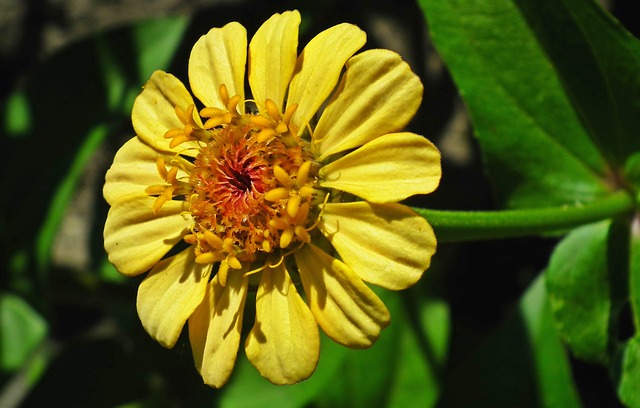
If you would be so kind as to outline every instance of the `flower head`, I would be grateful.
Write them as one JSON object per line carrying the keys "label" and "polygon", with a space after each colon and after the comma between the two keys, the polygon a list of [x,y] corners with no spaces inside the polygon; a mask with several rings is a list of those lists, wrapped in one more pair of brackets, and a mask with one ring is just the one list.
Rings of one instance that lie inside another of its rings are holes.
{"label": "flower head", "polygon": [[[104,196],[111,206],[103,232],[110,261],[126,276],[149,272],[138,289],[137,310],[145,330],[165,347],[173,347],[186,322],[196,366],[207,384],[220,388],[232,372],[242,335],[244,305],[250,293],[255,293],[256,314],[244,345],[248,358],[264,377],[277,384],[295,383],[311,376],[317,364],[320,348],[318,326],[333,340],[348,347],[363,348],[371,346],[390,321],[389,311],[364,281],[393,290],[406,288],[416,282],[430,263],[437,242],[427,221],[397,202],[412,195],[433,192],[440,180],[440,154],[425,137],[400,131],[414,115],[422,99],[422,83],[397,54],[386,50],[369,50],[353,56],[365,43],[365,33],[352,24],[340,24],[319,34],[297,55],[300,14],[295,11],[274,15],[259,28],[248,47],[245,28],[236,22],[211,30],[195,43],[189,61],[189,84],[197,102],[183,84],[171,74],[155,71],[133,105],[132,120],[137,135],[119,150],[106,177]],[[251,94],[244,92],[246,67]]]}

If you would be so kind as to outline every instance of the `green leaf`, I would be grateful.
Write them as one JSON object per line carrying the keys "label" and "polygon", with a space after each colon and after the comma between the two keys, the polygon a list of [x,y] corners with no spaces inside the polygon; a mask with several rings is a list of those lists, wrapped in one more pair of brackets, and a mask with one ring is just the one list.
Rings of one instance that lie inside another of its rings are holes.
{"label": "green leaf", "polygon": [[11,94],[5,103],[5,114],[4,127],[7,135],[11,137],[21,137],[28,133],[31,127],[32,117],[31,110],[28,98],[24,91],[20,90]]}
{"label": "green leaf", "polygon": [[138,73],[140,81],[146,82],[155,70],[166,70],[169,66],[178,47],[182,39],[189,22],[188,18],[184,16],[171,16],[173,17],[159,18],[144,21],[133,26],[133,36],[135,48],[137,52]]}
{"label": "green leaf", "polygon": [[403,328],[401,315],[404,311],[400,302],[400,297],[399,293],[376,288],[376,292],[388,308],[393,320],[400,319],[399,325],[394,322],[381,333],[380,337],[370,349],[362,350],[348,350],[340,368],[340,381],[331,383],[318,398],[319,405],[325,407],[344,406],[365,408],[377,405],[383,405],[389,394],[389,387],[393,378],[397,361],[400,335]]}
{"label": "green leaf", "polygon": [[626,176],[626,179],[629,183],[636,191],[640,191],[640,152],[636,152],[629,157],[625,164],[624,172]]}
{"label": "green leaf", "polygon": [[483,151],[490,176],[504,203],[512,207],[537,207],[589,201],[609,190],[606,181],[607,165],[574,110],[554,68],[554,61],[549,59],[518,7],[510,0],[419,0],[427,18],[433,41],[446,63],[469,110],[480,145]]}
{"label": "green leaf", "polygon": [[605,221],[577,228],[566,236],[554,250],[546,273],[547,285],[554,315],[563,338],[577,357],[593,362],[608,363],[613,350],[617,318],[626,300],[627,259],[628,229],[610,221]]}
{"label": "green leaf", "polygon": [[633,320],[636,332],[640,334],[640,224],[638,219],[636,218],[632,226],[631,233],[631,249],[629,275],[629,296],[631,309],[633,313]]}
{"label": "green leaf", "polygon": [[[448,355],[451,326],[449,308],[446,302],[440,298],[433,289],[432,280],[427,277],[420,283],[406,292],[405,297],[409,297],[409,302],[402,315],[394,316],[394,324],[398,323],[402,326],[400,340],[398,344],[398,354],[393,384],[389,393],[387,406],[407,408],[413,407],[426,408],[436,406],[440,397],[444,370]],[[416,315],[417,324],[410,324],[410,315]]]}
{"label": "green leaf", "polygon": [[306,381],[290,386],[277,386],[264,379],[251,364],[241,348],[233,375],[229,383],[223,388],[220,400],[220,408],[261,408],[267,406],[275,406],[285,408],[293,408],[307,406],[325,387],[329,387],[337,376],[341,375],[339,371],[348,350],[333,342],[325,336],[321,338],[321,356],[315,373]]}
{"label": "green leaf", "polygon": [[45,320],[23,300],[19,297],[9,293],[2,293],[0,296],[0,369],[9,371],[15,370],[21,367],[32,354],[45,337],[47,332],[47,324]]}
{"label": "green leaf", "polygon": [[68,171],[64,176],[57,188],[55,193],[51,199],[45,220],[39,231],[36,243],[36,258],[38,269],[42,271],[48,268],[50,261],[51,251],[59,226],[69,204],[74,196],[78,184],[84,173],[86,167],[94,153],[106,137],[110,130],[108,126],[104,124],[99,124],[89,132],[84,140],[82,145],[78,146],[78,149]]}
{"label": "green leaf", "polygon": [[[433,406],[439,394],[440,376],[447,350],[449,334],[448,307],[432,295],[421,297],[416,296],[417,311],[422,329],[411,326],[406,316],[410,312],[403,306],[400,293],[378,290],[378,294],[389,308],[393,320],[391,326],[385,329],[373,347],[367,350],[351,350],[335,343],[323,335],[320,361],[315,373],[307,380],[291,386],[275,386],[260,376],[241,350],[235,371],[229,384],[224,388],[220,401],[221,406],[226,408],[275,406],[282,407],[304,407],[313,403],[317,406],[347,406],[354,407],[385,406],[414,406],[418,402],[420,407]],[[408,400],[412,405],[404,405]],[[424,349],[426,343],[428,350]]]}
{"label": "green leaf", "polygon": [[544,282],[544,276],[540,276],[529,288],[520,301],[515,314],[480,343],[466,360],[458,363],[448,378],[441,406],[526,407],[580,407],[581,403],[573,382],[567,354],[555,329]]}
{"label": "green leaf", "polygon": [[[89,163],[93,163],[94,153],[111,132],[130,122],[129,117],[133,100],[154,69],[167,69],[190,20],[184,17],[169,17],[161,19],[145,21],[74,44],[39,65],[25,81],[24,87],[16,91],[4,106],[5,126],[14,138],[0,141],[7,160],[3,161],[1,172],[14,176],[0,179],[0,187],[4,193],[0,198],[0,205],[10,217],[1,220],[2,236],[0,258],[15,260],[15,254],[24,254],[21,259],[26,259],[24,270],[36,269],[40,274],[41,283],[49,266],[52,246],[63,218]],[[102,200],[100,192],[96,188],[95,201]]]}
{"label": "green leaf", "polygon": [[624,349],[622,365],[622,375],[618,387],[618,394],[622,402],[627,406],[633,408],[640,407],[640,394],[639,390],[640,380],[640,335],[628,341]]}
{"label": "green leaf", "polygon": [[550,57],[575,107],[587,129],[600,148],[613,163],[622,164],[628,155],[640,150],[640,139],[636,136],[640,125],[640,42],[627,31],[594,0],[516,0],[518,5],[544,50]]}

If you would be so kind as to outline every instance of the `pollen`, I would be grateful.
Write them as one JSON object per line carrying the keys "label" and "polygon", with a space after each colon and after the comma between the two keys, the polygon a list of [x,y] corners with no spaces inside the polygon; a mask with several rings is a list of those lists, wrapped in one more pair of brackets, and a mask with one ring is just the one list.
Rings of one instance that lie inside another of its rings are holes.
{"label": "pollen", "polygon": [[190,233],[184,237],[185,242],[193,246],[197,264],[219,263],[218,273],[221,283],[226,282],[227,275],[235,270],[250,268],[253,263],[262,264],[302,244],[308,243],[320,208],[315,187],[317,168],[308,141],[298,135],[290,120],[297,106],[289,107],[283,114],[272,100],[266,99],[264,109],[257,113],[240,114],[237,109],[241,101],[240,95],[231,96],[223,84],[218,91],[224,108],[206,107],[197,114],[194,106],[176,107],[175,113],[183,127],[170,130],[165,135],[173,147],[188,141],[196,142],[199,147],[189,171],[165,163],[163,157],[157,160],[158,173],[165,183],[147,187],[146,194],[157,197],[152,209],[156,214],[168,200],[183,199],[195,222]]}

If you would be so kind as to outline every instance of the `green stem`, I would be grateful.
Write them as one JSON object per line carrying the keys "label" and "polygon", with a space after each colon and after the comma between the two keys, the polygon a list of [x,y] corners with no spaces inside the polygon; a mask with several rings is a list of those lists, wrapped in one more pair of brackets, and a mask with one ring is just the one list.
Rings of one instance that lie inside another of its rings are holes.
{"label": "green stem", "polygon": [[527,236],[560,231],[601,220],[618,216],[632,212],[636,205],[632,196],[625,191],[620,191],[586,204],[547,208],[523,209],[496,211],[451,211],[414,208],[421,216],[425,217],[434,228],[438,242],[457,242]]}

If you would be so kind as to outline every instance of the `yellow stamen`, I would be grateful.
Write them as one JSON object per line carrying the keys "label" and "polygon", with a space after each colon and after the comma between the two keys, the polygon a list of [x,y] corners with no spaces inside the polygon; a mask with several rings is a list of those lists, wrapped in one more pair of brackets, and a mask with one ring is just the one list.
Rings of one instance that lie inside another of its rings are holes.
{"label": "yellow stamen", "polygon": [[169,145],[170,148],[174,148],[180,144],[184,142],[190,141],[189,140],[186,136],[175,136],[171,141]]}
{"label": "yellow stamen", "polygon": [[298,170],[296,180],[299,186],[302,186],[306,184],[309,173],[311,166],[311,162],[309,161],[305,161],[300,167]]}
{"label": "yellow stamen", "polygon": [[283,116],[282,121],[288,125],[293,115],[297,109],[298,108],[298,104],[294,104],[289,106],[288,106]]}
{"label": "yellow stamen", "polygon": [[223,115],[225,112],[222,110],[218,108],[212,107],[206,107],[201,110],[200,112],[200,116],[209,118],[210,117]]}
{"label": "yellow stamen", "polygon": [[220,116],[216,116],[212,117],[206,121],[205,122],[203,126],[206,129],[211,129],[226,123],[228,123],[224,115]]}
{"label": "yellow stamen", "polygon": [[164,191],[167,186],[165,185],[154,185],[147,187],[145,190],[145,194],[152,196],[154,196],[161,195]]}
{"label": "yellow stamen", "polygon": [[290,197],[287,203],[287,212],[292,218],[296,216],[300,207],[300,203],[301,201],[300,196],[296,195]]}
{"label": "yellow stamen", "polygon": [[231,112],[235,112],[236,110],[236,108],[241,98],[240,95],[234,95],[229,101],[226,106],[227,106],[227,109]]}
{"label": "yellow stamen", "polygon": [[184,134],[184,129],[180,128],[175,128],[165,132],[164,137],[166,139],[170,139],[176,137],[176,136]]}
{"label": "yellow stamen", "polygon": [[239,261],[234,253],[230,253],[229,255],[228,253],[226,260],[229,266],[234,269],[241,269],[242,267],[241,263]]}
{"label": "yellow stamen", "polygon": [[166,179],[169,183],[173,184],[177,183],[177,176],[178,168],[176,167],[172,167],[167,173]]}
{"label": "yellow stamen", "polygon": [[164,203],[167,201],[165,197],[162,195],[161,195],[157,197],[152,206],[152,209],[153,213],[157,215],[159,212]]}
{"label": "yellow stamen", "polygon": [[310,207],[309,203],[305,202],[306,203],[301,204],[299,208],[298,212],[295,218],[296,223],[299,223],[303,222],[307,219],[310,208]]}
{"label": "yellow stamen", "polygon": [[278,187],[269,191],[264,195],[264,199],[271,202],[275,202],[275,201],[289,197],[289,193],[288,190],[282,187]]}
{"label": "yellow stamen", "polygon": [[273,169],[274,175],[283,186],[288,188],[289,187],[293,184],[293,182],[291,178],[287,172],[281,167],[277,165],[275,165]]}
{"label": "yellow stamen", "polygon": [[308,198],[310,197],[315,193],[315,189],[313,187],[306,185],[305,185],[298,190],[298,194],[302,197],[304,198]]}
{"label": "yellow stamen", "polygon": [[191,136],[191,135],[193,131],[193,126],[190,124],[186,124],[184,130],[184,135],[187,137]]}
{"label": "yellow stamen", "polygon": [[227,88],[225,84],[221,84],[219,88],[219,95],[223,105],[227,106],[227,105],[229,101],[229,94]]}
{"label": "yellow stamen", "polygon": [[265,128],[258,133],[256,137],[259,143],[263,143],[270,139],[276,135],[276,131],[272,128]]}
{"label": "yellow stamen", "polygon": [[310,242],[310,236],[309,234],[303,226],[299,225],[295,227],[295,234],[298,239],[303,242],[308,243]]}
{"label": "yellow stamen", "polygon": [[206,241],[213,249],[218,250],[222,249],[223,244],[223,240],[209,230],[208,229],[204,229],[204,237]]}
{"label": "yellow stamen", "polygon": [[187,123],[187,114],[181,107],[176,105],[174,109],[175,113],[178,118],[183,124]]}
{"label": "yellow stamen", "polygon": [[226,252],[231,253],[233,250],[233,239],[229,237],[228,237],[223,240],[222,249]]}
{"label": "yellow stamen", "polygon": [[287,228],[289,224],[284,220],[281,218],[274,218],[269,221],[269,225],[274,228],[279,230],[283,230]]}
{"label": "yellow stamen", "polygon": [[217,258],[213,252],[206,252],[199,255],[195,257],[195,262],[199,264],[210,264],[215,262],[219,259],[215,259]]}
{"label": "yellow stamen", "polygon": [[282,122],[277,125],[276,129],[275,129],[278,134],[282,134],[287,132],[288,130],[288,126],[284,123]]}
{"label": "yellow stamen", "polygon": [[266,99],[265,103],[265,107],[270,117],[275,121],[279,121],[280,119],[280,114],[279,110],[274,101],[270,99]]}
{"label": "yellow stamen", "polygon": [[280,243],[279,243],[281,248],[286,248],[291,242],[294,235],[294,229],[290,227],[285,230],[282,233],[280,237]]}
{"label": "yellow stamen", "polygon": [[263,116],[251,116],[250,120],[252,124],[262,128],[267,128],[272,126],[272,122],[267,118]]}
{"label": "yellow stamen", "polygon": [[166,180],[167,174],[167,172],[164,159],[163,157],[159,157],[156,162],[157,171],[162,178]]}
{"label": "yellow stamen", "polygon": [[218,276],[219,282],[223,287],[226,286],[227,277],[229,266],[225,258],[220,264],[218,272]]}

